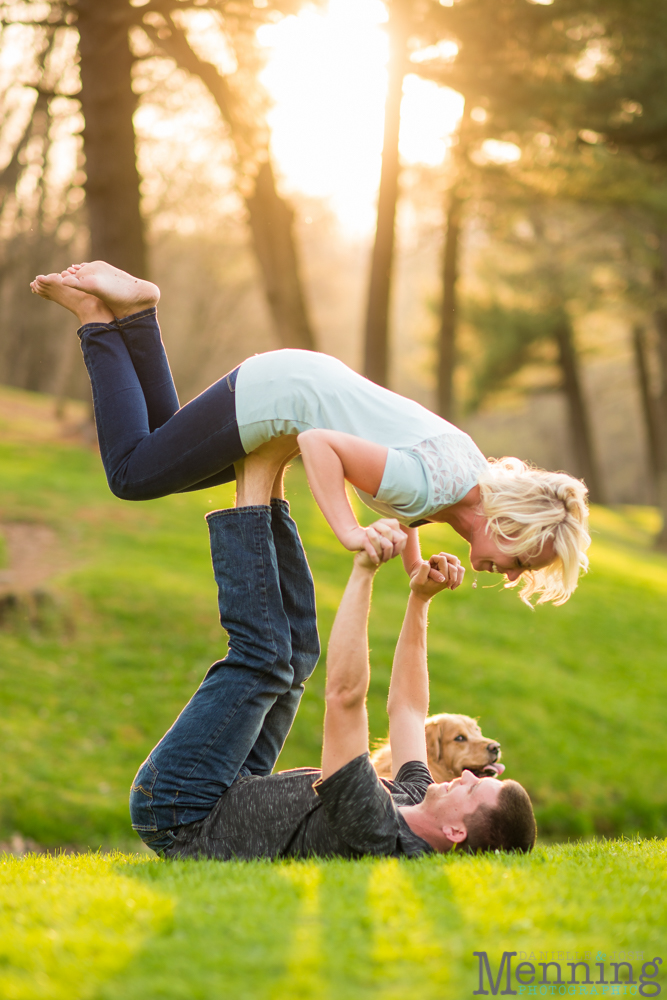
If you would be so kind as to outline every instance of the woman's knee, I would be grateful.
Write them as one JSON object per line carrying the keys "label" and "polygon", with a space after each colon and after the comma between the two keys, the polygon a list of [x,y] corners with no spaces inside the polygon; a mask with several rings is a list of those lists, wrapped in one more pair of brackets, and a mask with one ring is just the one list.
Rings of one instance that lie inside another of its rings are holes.
{"label": "woman's knee", "polygon": [[121,500],[130,501],[142,501],[156,499],[164,494],[156,491],[145,485],[115,478],[108,478],[109,487],[114,496]]}

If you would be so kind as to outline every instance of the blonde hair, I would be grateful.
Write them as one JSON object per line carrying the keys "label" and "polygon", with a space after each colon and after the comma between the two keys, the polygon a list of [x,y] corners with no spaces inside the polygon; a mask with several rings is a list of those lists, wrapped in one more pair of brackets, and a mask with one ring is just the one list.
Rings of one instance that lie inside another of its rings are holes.
{"label": "blonde hair", "polygon": [[505,587],[515,587],[520,581],[524,584],[518,596],[529,606],[532,595],[539,594],[538,604],[552,601],[557,605],[565,604],[577,586],[580,573],[588,570],[589,562],[586,552],[591,542],[588,526],[587,488],[584,483],[563,472],[548,472],[511,457],[491,459],[479,478],[482,511],[488,521],[489,530],[500,548],[509,555],[537,557],[551,540],[557,557],[544,569],[526,570],[517,581],[507,581]]}

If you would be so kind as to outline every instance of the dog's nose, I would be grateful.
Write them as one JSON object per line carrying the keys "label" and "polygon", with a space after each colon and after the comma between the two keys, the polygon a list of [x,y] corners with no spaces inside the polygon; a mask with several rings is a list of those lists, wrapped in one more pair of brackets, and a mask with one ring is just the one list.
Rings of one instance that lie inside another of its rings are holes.
{"label": "dog's nose", "polygon": [[487,745],[487,749],[489,753],[493,755],[496,760],[500,753],[500,744],[496,742],[492,742]]}

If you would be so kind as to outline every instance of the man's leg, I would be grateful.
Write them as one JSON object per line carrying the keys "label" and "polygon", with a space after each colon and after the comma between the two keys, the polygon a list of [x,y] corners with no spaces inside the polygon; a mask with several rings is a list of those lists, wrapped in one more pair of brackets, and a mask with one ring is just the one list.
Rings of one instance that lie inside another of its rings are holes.
{"label": "man's leg", "polygon": [[294,721],[304,689],[304,684],[315,668],[320,654],[320,645],[317,629],[315,595],[313,580],[296,524],[289,514],[289,503],[274,496],[271,500],[272,530],[276,550],[283,607],[288,618],[291,638],[293,679],[290,689],[278,697],[266,716],[259,736],[245,762],[242,774],[269,775],[273,769]]}
{"label": "man's leg", "polygon": [[208,515],[214,573],[218,584],[221,622],[229,634],[229,651],[225,659],[213,664],[193,698],[139,770],[129,798],[133,826],[147,843],[160,851],[171,844],[170,829],[204,818],[235,779],[257,740],[268,712],[279,697],[291,690],[293,679],[289,622],[283,608],[276,553],[271,528],[271,512],[268,505],[218,511]]}

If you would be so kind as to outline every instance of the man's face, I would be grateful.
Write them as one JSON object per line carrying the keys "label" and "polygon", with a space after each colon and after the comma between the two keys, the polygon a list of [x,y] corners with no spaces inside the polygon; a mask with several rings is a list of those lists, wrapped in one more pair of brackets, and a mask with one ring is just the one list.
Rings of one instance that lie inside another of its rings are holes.
{"label": "man's face", "polygon": [[469,771],[464,770],[461,776],[449,782],[435,783],[428,787],[424,802],[431,812],[438,825],[448,839],[454,843],[463,841],[467,835],[466,818],[476,811],[480,804],[492,809],[496,807],[503,782],[495,778],[478,778]]}
{"label": "man's face", "polygon": [[552,540],[548,540],[539,556],[531,556],[527,553],[517,556],[508,554],[501,549],[488,528],[488,522],[484,517],[480,516],[475,519],[471,533],[470,550],[470,560],[473,569],[478,572],[493,572],[505,574],[508,580],[513,581],[517,580],[526,569],[541,569],[551,564],[555,557]]}

